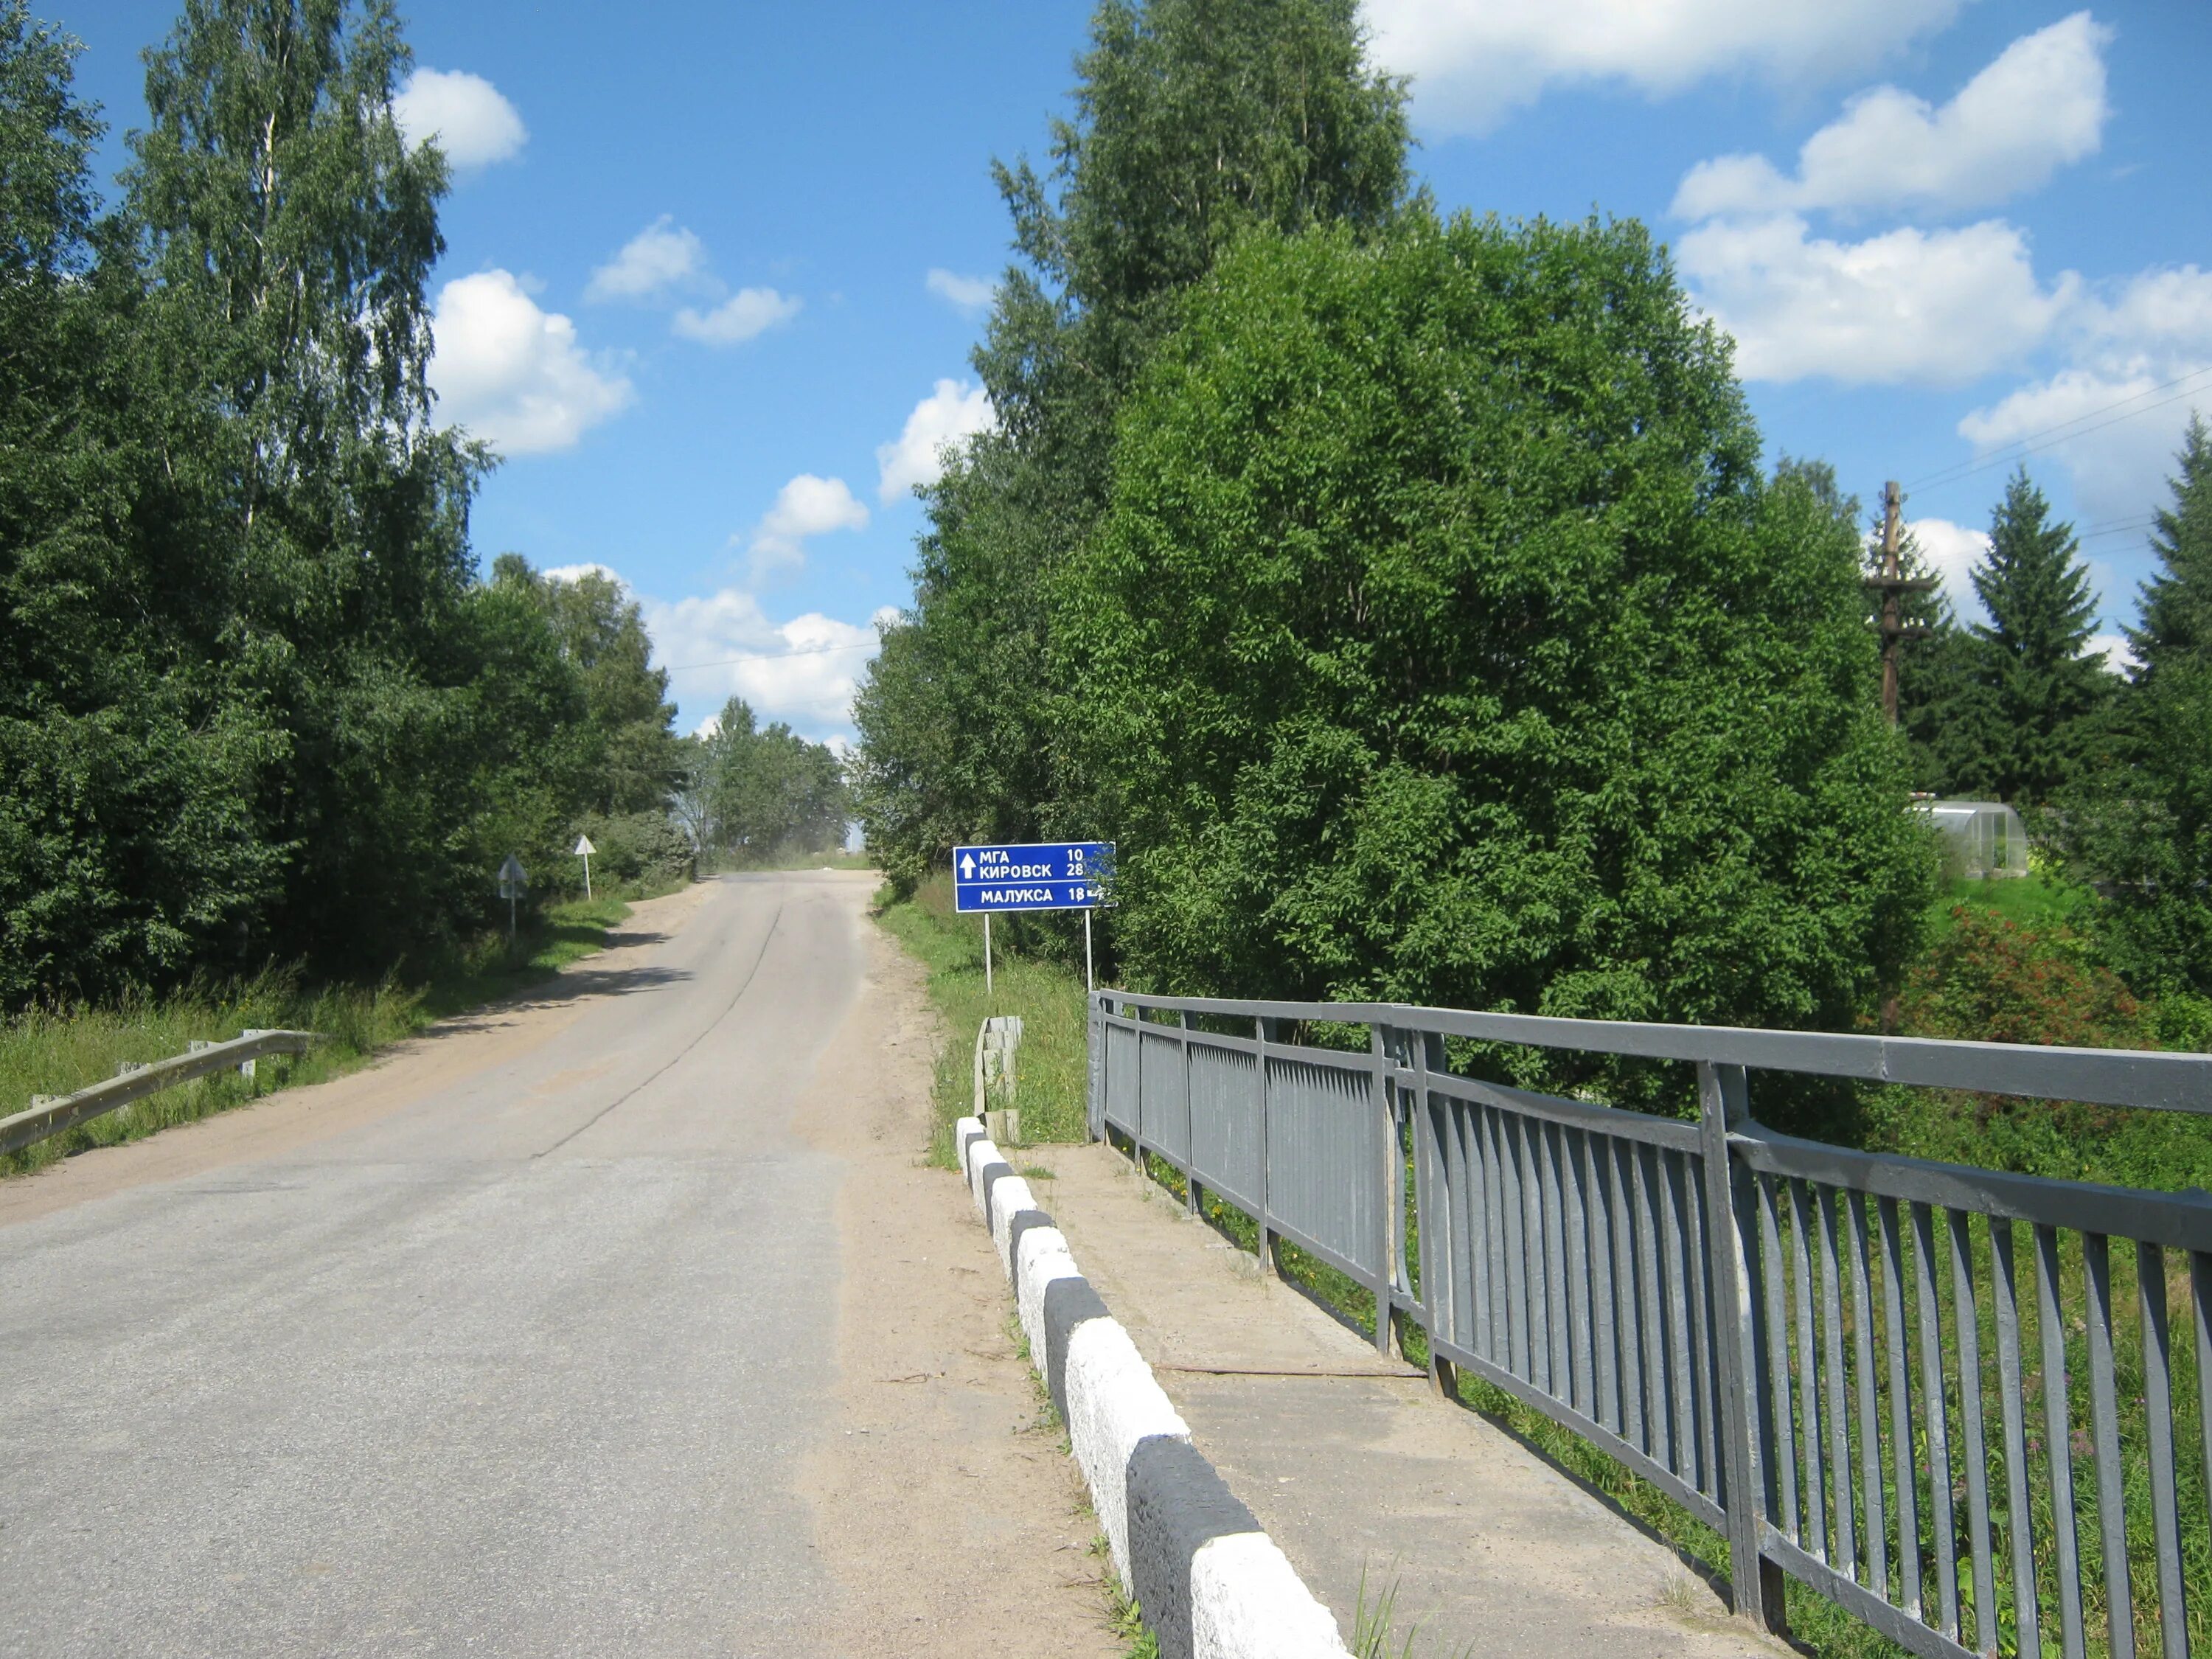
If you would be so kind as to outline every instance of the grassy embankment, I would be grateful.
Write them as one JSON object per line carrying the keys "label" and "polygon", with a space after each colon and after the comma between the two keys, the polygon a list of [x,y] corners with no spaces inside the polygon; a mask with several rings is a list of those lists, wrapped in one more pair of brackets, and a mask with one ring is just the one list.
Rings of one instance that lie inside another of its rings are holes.
{"label": "grassy embankment", "polygon": [[910,898],[890,903],[878,910],[878,921],[928,969],[928,992],[946,1022],[947,1039],[938,1062],[934,1095],[937,1115],[930,1156],[943,1167],[952,1167],[951,1124],[973,1106],[973,1042],[984,1018],[997,1015],[1019,1015],[1024,1030],[1017,1060],[1017,1097],[1024,1143],[1080,1140],[1084,1133],[1087,1054],[1081,976],[1060,965],[1015,954],[1001,939],[994,955],[992,992],[986,992],[981,920],[954,914],[949,877],[939,876],[922,884]]}
{"label": "grassy embankment", "polygon": [[[1000,951],[996,963],[996,996],[984,994],[980,924],[951,913],[949,887],[939,882],[883,909],[881,921],[930,969],[930,990],[952,1034],[937,1078],[938,1130],[933,1151],[949,1164],[951,1122],[971,1104],[970,1041],[981,1020],[991,1013],[1018,1013],[1024,1018],[1020,1098],[1029,1143],[1081,1138],[1086,1058],[1081,981],[1066,968]],[[1463,1374],[1458,1382],[1462,1402],[1502,1425],[1711,1571],[1726,1571],[1727,1542],[1644,1480],[1502,1390]],[[1952,907],[1965,903],[2031,928],[2063,926],[2083,900],[2077,892],[2038,877],[2015,882],[1958,884],[1942,898],[1931,920],[1932,938],[1953,926]],[[1863,1659],[1903,1651],[1803,1585],[1791,1582],[1787,1594],[1797,1642],[1818,1655]],[[1372,1332],[1373,1299],[1350,1279],[1290,1245],[1281,1245],[1277,1263],[1282,1273],[1358,1328]],[[1207,1219],[1248,1250],[1257,1247],[1253,1218],[1208,1195]],[[1427,1360],[1422,1333],[1410,1330],[1404,1346],[1415,1364]],[[1180,1196],[1182,1179],[1155,1159],[1152,1173]],[[2130,1374],[2120,1381],[2133,1393],[2141,1382]]]}
{"label": "grassy embankment", "polygon": [[307,986],[295,973],[271,970],[243,983],[198,986],[112,1007],[35,1010],[0,1021],[0,1116],[25,1108],[33,1093],[60,1094],[114,1076],[121,1061],[149,1062],[183,1053],[190,1039],[232,1039],[248,1028],[312,1030],[331,1039],[303,1056],[263,1060],[251,1085],[230,1073],[175,1087],[0,1159],[0,1176],[26,1173],[86,1148],[128,1141],[237,1106],[276,1089],[324,1080],[356,1069],[383,1048],[443,1018],[520,991],[603,947],[608,932],[629,915],[629,902],[673,890],[657,886],[552,904],[524,926],[514,946],[495,934],[427,963],[418,976],[402,969],[380,986]]}

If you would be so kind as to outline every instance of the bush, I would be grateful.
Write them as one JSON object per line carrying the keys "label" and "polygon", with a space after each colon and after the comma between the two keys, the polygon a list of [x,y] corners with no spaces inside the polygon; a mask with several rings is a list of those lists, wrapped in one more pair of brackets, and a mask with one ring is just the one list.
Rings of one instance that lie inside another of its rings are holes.
{"label": "bush", "polygon": [[1908,811],[1905,752],[1881,720],[1852,514],[1794,476],[1768,485],[1723,339],[1694,319],[1657,249],[1635,224],[1510,226],[1414,213],[1376,246],[1328,233],[1248,238],[1197,291],[1121,420],[1110,513],[1066,572],[1054,623],[1072,781],[1061,819],[1121,842],[1115,943],[1135,983],[1160,990],[1290,998],[1379,997],[1591,1018],[1848,1029],[1915,951],[1936,866],[1930,840]]}
{"label": "bush", "polygon": [[696,852],[681,827],[663,813],[644,812],[617,815],[587,815],[571,827],[559,849],[548,856],[544,871],[531,870],[532,888],[543,894],[580,895],[584,889],[583,861],[571,852],[580,834],[592,842],[592,878],[594,891],[610,891],[614,886],[661,887],[689,882],[696,874]]}
{"label": "bush", "polygon": [[1899,1004],[1905,1030],[1914,1035],[1981,1041],[2083,1047],[2154,1047],[2148,1011],[2123,981],[2100,962],[2089,940],[2069,928],[2034,929],[1963,903],[1950,909],[1948,927],[1912,968]]}
{"label": "bush", "polygon": [[[2029,927],[1977,908],[1960,905],[1910,975],[1899,1006],[1903,1030],[1913,1036],[2064,1046],[2130,1048],[2201,1045],[2209,1009],[2191,998],[2145,1002],[2104,963],[2094,939],[2067,927]],[[1869,1111],[1867,1144],[1875,1149],[2039,1176],[2165,1190],[2212,1184],[2212,1122],[2193,1115],[1946,1091],[1893,1089],[1878,1091]]]}

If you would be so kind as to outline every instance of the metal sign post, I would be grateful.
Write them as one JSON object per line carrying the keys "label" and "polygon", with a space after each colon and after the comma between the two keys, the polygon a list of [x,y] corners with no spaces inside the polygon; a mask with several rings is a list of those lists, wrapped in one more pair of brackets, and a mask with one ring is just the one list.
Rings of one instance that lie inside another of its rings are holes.
{"label": "metal sign post", "polygon": [[590,867],[590,858],[597,850],[587,836],[580,834],[577,843],[573,850],[574,854],[581,857],[584,862],[584,872],[586,888],[586,900],[590,900],[592,896]]}
{"label": "metal sign post", "polygon": [[1115,851],[1112,842],[1080,842],[959,846],[954,849],[952,863],[956,912],[981,914],[983,917],[987,995],[994,990],[990,917],[996,913],[1079,909],[1085,913],[1086,989],[1093,980],[1090,910],[1109,902]]}
{"label": "metal sign post", "polygon": [[499,893],[509,902],[510,912],[508,936],[510,948],[514,945],[516,935],[516,909],[520,890],[526,884],[526,873],[515,854],[509,853],[498,871]]}

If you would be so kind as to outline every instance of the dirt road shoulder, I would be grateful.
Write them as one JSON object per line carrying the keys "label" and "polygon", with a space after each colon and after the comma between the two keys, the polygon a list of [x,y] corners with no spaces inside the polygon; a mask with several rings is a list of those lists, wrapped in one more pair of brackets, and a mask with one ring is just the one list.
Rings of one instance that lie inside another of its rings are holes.
{"label": "dirt road shoulder", "polygon": [[837,1306],[838,1390],[819,1445],[801,1480],[815,1515],[817,1545],[842,1589],[818,1639],[824,1652],[966,1656],[1009,1643],[1028,1656],[1114,1656],[1121,1650],[1104,1629],[1099,1561],[1088,1552],[1096,1527],[1084,1506],[1079,1480],[1008,1331],[1011,1310],[999,1264],[955,1174],[925,1167],[936,1029],[919,967],[876,928],[868,927],[868,979],[845,1030],[833,1045],[793,1122],[799,1134],[847,1162],[838,1212],[843,1270]]}

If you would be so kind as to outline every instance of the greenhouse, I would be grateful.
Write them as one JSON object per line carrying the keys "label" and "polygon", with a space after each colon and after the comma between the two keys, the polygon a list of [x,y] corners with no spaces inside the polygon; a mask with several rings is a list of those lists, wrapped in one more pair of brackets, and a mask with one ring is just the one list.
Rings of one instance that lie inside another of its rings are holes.
{"label": "greenhouse", "polygon": [[2002,802],[1938,799],[1922,804],[1943,837],[1944,873],[1951,878],[1976,879],[2023,877],[2029,873],[2027,836],[2022,821],[2014,807]]}

